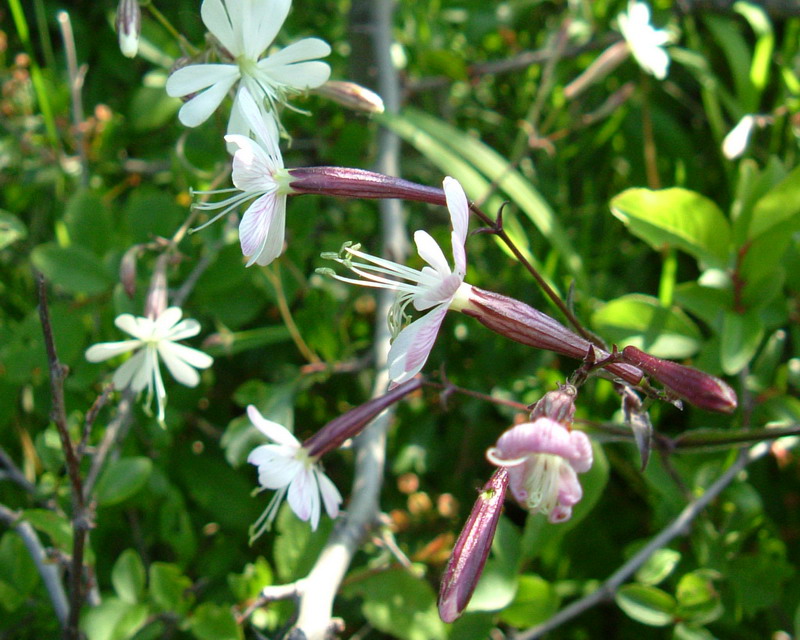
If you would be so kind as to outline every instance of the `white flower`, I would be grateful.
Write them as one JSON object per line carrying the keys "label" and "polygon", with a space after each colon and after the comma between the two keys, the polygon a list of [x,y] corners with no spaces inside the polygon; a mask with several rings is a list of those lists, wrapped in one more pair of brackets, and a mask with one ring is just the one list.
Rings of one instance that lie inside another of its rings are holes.
{"label": "white flower", "polygon": [[196,230],[201,229],[217,220],[245,201],[253,200],[243,216],[239,228],[239,235],[242,252],[248,259],[247,266],[254,264],[267,265],[280,255],[284,241],[286,205],[286,195],[293,192],[289,185],[291,177],[284,167],[278,144],[278,134],[274,119],[262,118],[259,109],[247,89],[241,88],[238,94],[238,101],[255,140],[239,134],[225,135],[225,140],[239,148],[234,154],[232,169],[232,180],[236,188],[194,193],[208,195],[240,191],[240,193],[224,200],[216,202],[199,203],[194,206],[202,210],[223,210]]}
{"label": "white flower", "polygon": [[730,132],[725,137],[722,144],[722,151],[724,156],[729,160],[733,160],[741,156],[746,150],[752,132],[757,123],[755,115],[749,114],[744,116]]}
{"label": "white flower", "polygon": [[166,394],[159,366],[159,356],[175,379],[185,386],[194,387],[200,382],[196,369],[205,369],[213,364],[213,359],[200,351],[177,343],[176,341],[197,335],[201,328],[197,321],[189,319],[181,321],[182,311],[177,307],[169,307],[158,318],[136,317],[130,314],[122,314],[115,319],[116,326],[135,338],[118,342],[99,343],[90,347],[85,354],[89,362],[100,362],[127,352],[135,352],[114,372],[113,383],[118,390],[130,386],[133,391],[139,392],[146,388],[148,407],[155,393],[158,406],[158,420],[163,423]]}
{"label": "white flower", "polygon": [[[433,238],[423,230],[416,231],[414,237],[419,255],[428,264],[421,271],[361,252],[357,245],[344,248],[349,257],[336,259],[366,280],[352,279],[334,275],[339,280],[365,286],[395,290],[399,294],[390,316],[390,325],[396,330],[403,318],[407,305],[411,302],[416,310],[429,312],[401,330],[392,344],[389,354],[389,375],[392,381],[398,384],[410,379],[422,369],[431,351],[439,329],[448,309],[460,310],[467,304],[466,291],[462,287],[466,269],[465,243],[468,225],[469,205],[463,189],[456,179],[445,177],[443,185],[453,228],[451,236],[454,265],[452,271],[442,250]],[[363,259],[366,263],[352,262],[349,256]],[[406,281],[397,281],[395,277]]]}
{"label": "white flower", "polygon": [[265,419],[255,407],[251,405],[246,408],[248,416],[253,425],[275,444],[261,445],[251,452],[246,461],[258,467],[259,483],[265,489],[278,490],[265,511],[253,527],[251,539],[255,539],[271,526],[282,500],[286,496],[290,507],[301,520],[309,521],[313,531],[318,527],[321,510],[321,501],[331,519],[337,517],[342,497],[333,483],[320,469],[315,458],[310,457],[306,450],[288,429],[278,423]]}
{"label": "white flower", "polygon": [[[278,103],[285,103],[287,96],[325,84],[330,75],[330,66],[315,59],[327,56],[331,50],[328,44],[317,38],[303,39],[265,57],[261,57],[273,41],[286,18],[291,4],[291,0],[204,0],[200,8],[203,23],[235,61],[231,64],[197,64],[184,67],[171,74],[166,83],[166,91],[172,98],[198,93],[181,107],[178,118],[185,126],[194,127],[205,121],[220,104],[227,93],[240,80],[261,103],[262,97],[272,111]],[[237,101],[235,100],[228,127],[228,133],[247,133]]]}
{"label": "white flower", "polygon": [[619,14],[618,19],[620,31],[627,42],[634,57],[643,70],[662,81],[667,75],[670,59],[664,46],[670,42],[670,36],[667,31],[654,28],[650,23],[650,10],[648,5],[642,2],[630,1],[628,7],[628,12]]}

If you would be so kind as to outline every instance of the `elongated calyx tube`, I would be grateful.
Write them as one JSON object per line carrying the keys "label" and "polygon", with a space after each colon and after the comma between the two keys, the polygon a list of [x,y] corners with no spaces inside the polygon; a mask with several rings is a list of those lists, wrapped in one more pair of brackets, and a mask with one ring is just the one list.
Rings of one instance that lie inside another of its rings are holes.
{"label": "elongated calyx tube", "polygon": [[655,357],[632,346],[626,346],[622,352],[624,361],[633,365],[646,373],[676,395],[697,407],[711,411],[726,413],[734,412],[738,404],[736,393],[727,383],[716,377],[693,368]]}
{"label": "elongated calyx tube", "polygon": [[[488,328],[517,342],[540,349],[548,350],[577,359],[583,360],[592,350],[596,362],[602,361],[611,355],[570,330],[551,317],[515,299],[468,285],[462,285],[470,288],[466,293],[468,303],[458,310],[476,319]],[[626,363],[610,363],[604,366],[607,371],[633,385],[641,383],[643,375],[639,369]]]}
{"label": "elongated calyx tube", "polygon": [[290,186],[296,194],[318,194],[332,196],[374,199],[387,199],[391,198],[425,202],[438,205],[447,205],[443,189],[417,184],[403,179],[361,169],[340,167],[307,167],[288,169],[291,179]]}
{"label": "elongated calyx tube", "polygon": [[377,415],[390,406],[421,387],[423,383],[422,378],[415,378],[397,386],[382,396],[372,399],[332,420],[325,425],[316,433],[303,443],[303,447],[310,458],[315,459],[340,446],[348,439],[360,433]]}
{"label": "elongated calyx tube", "polygon": [[456,542],[441,582],[438,600],[438,608],[441,619],[446,622],[452,622],[460,616],[466,607],[474,591],[485,565],[502,511],[502,507],[508,486],[508,471],[502,467],[497,469],[482,489]]}

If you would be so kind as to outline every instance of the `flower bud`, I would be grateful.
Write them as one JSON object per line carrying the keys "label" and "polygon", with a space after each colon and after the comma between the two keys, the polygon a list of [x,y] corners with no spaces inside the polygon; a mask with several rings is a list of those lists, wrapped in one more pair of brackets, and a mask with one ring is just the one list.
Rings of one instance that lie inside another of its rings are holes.
{"label": "flower bud", "polygon": [[401,179],[361,169],[338,167],[308,167],[288,170],[293,180],[289,184],[296,194],[315,194],[344,197],[378,199],[393,198],[425,202],[438,205],[446,205],[445,195],[442,189],[425,186]]}
{"label": "flower bud", "polygon": [[[492,292],[470,287],[468,294],[468,304],[460,311],[475,318],[485,326],[502,335],[520,343],[537,348],[548,350],[577,359],[583,360],[592,350],[596,363],[610,357],[609,353],[593,345],[587,340],[571,331],[549,316],[517,300]],[[638,384],[642,378],[641,371],[625,363],[613,363],[604,366],[608,371],[633,385]]]}
{"label": "flower bud", "polygon": [[530,416],[530,421],[532,422],[541,417],[545,417],[557,422],[568,428],[572,424],[575,412],[575,399],[577,395],[577,389],[570,384],[566,384],[555,391],[548,392],[533,406]]}
{"label": "flower bud", "polygon": [[623,349],[622,355],[625,361],[637,367],[656,380],[677,396],[700,408],[711,411],[730,413],[736,409],[738,403],[735,391],[722,380],[699,370],[655,357],[632,346],[628,346]]}
{"label": "flower bud", "polygon": [[383,101],[378,94],[354,82],[342,81],[329,81],[314,90],[314,92],[352,110],[373,114],[383,113],[385,109]]}
{"label": "flower bud", "polygon": [[141,11],[139,5],[138,0],[120,0],[117,10],[115,24],[121,51],[125,57],[132,58],[136,56],[138,50],[139,38],[141,31]]}
{"label": "flower bud", "polygon": [[303,443],[303,447],[308,453],[309,458],[316,459],[328,452],[337,448],[348,439],[360,433],[378,414],[410,393],[420,388],[424,382],[421,378],[415,378],[395,387],[384,395],[370,400],[329,422]]}
{"label": "flower bud", "polygon": [[498,524],[508,484],[508,474],[505,468],[498,468],[483,488],[476,501],[454,547],[441,582],[438,601],[439,618],[448,623],[457,619],[465,609],[475,589],[486,562]]}

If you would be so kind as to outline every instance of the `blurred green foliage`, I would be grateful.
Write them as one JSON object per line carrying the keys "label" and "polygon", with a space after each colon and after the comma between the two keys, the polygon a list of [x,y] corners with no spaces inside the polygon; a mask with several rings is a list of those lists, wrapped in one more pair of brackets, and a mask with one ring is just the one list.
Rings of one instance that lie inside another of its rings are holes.
{"label": "blurred green foliage", "polygon": [[[566,89],[620,35],[615,27],[622,0],[401,1],[397,3],[392,54],[403,80],[404,110],[374,118],[352,113],[311,94],[282,116],[292,139],[284,164],[372,167],[380,124],[403,138],[403,177],[436,187],[450,174],[492,215],[508,200],[503,216],[507,232],[586,323],[611,343],[632,344],[731,379],[743,406],[732,418],[656,403],[649,412],[656,431],[672,437],[697,429],[735,430],[800,424],[800,170],[797,166],[800,92],[800,17],[771,18],[755,4],[739,2],[728,12],[681,14],[671,1],[655,2],[653,22],[674,32],[669,77],[661,83],[643,73],[630,57],[574,97]],[[89,640],[276,637],[293,620],[292,602],[269,603],[243,622],[238,619],[264,588],[306,576],[333,525],[325,518],[315,533],[284,505],[273,532],[248,547],[248,529],[266,505],[245,456],[262,441],[243,415],[248,403],[303,437],[369,397],[374,295],[316,275],[321,251],[335,251],[348,239],[378,251],[379,218],[375,202],[304,196],[289,201],[286,254],[269,268],[244,268],[233,219],[184,237],[168,266],[169,289],[204,332],[189,343],[216,357],[195,390],[168,381],[169,404],[163,429],[137,404],[129,426],[96,482],[86,572],[92,595],[80,621]],[[139,58],[123,59],[113,32],[113,2],[34,0],[0,7],[0,449],[31,484],[26,490],[0,459],[0,502],[35,529],[55,565],[67,566],[72,543],[70,488],[57,432],[50,420],[50,388],[33,269],[45,275],[58,357],[70,368],[65,388],[70,433],[76,442],[112,367],[87,363],[82,354],[92,343],[122,339],[112,322],[119,313],[140,314],[156,260],[189,213],[190,191],[227,183],[223,113],[195,129],[177,123],[178,100],[167,97],[162,86],[181,48],[146,9]],[[390,438],[383,504],[395,542],[412,564],[403,569],[378,535],[365,543],[345,581],[335,612],[346,621],[345,637],[423,640],[482,638],[541,623],[566,603],[593,590],[732,463],[732,450],[655,455],[643,473],[632,440],[598,435],[595,468],[583,478],[585,496],[568,524],[553,526],[508,502],[485,576],[466,615],[451,626],[439,622],[435,594],[449,548],[490,469],[483,452],[513,420],[515,411],[473,397],[451,395],[443,405],[428,391],[400,405]],[[605,605],[553,632],[551,638],[759,638],[800,636],[799,463],[790,437],[740,477],[694,523],[688,535],[659,552]],[[578,363],[510,344],[461,316],[447,319],[425,371],[445,370],[453,384],[528,404],[565,379]],[[0,638],[56,638],[59,628],[38,571],[12,525],[0,529]],[[376,82],[347,0],[297,0],[278,43],[316,34],[332,44],[333,78]],[[530,278],[488,234],[468,238],[468,282],[552,311]],[[618,399],[608,382],[596,379],[580,391],[577,416],[588,425],[618,419]],[[81,122],[74,120],[58,11],[69,12],[79,64],[86,64]],[[174,27],[199,47],[204,36],[197,0],[154,3]],[[723,138],[745,114],[762,114],[743,159],[729,161],[720,152]],[[408,230],[424,228],[443,241],[447,236],[445,209],[408,203]],[[353,453],[347,448],[327,458],[326,471],[346,496],[352,476]],[[95,453],[115,419],[118,393],[95,418],[86,451]],[[135,262],[132,297],[126,294],[119,273],[126,256]]]}

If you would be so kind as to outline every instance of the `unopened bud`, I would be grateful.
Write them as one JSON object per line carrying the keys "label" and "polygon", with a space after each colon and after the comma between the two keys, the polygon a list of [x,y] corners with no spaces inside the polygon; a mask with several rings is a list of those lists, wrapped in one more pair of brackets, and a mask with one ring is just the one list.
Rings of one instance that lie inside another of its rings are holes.
{"label": "unopened bud", "polygon": [[132,299],[135,296],[136,286],[137,262],[140,249],[139,245],[134,245],[125,252],[121,260],[119,272],[122,285],[124,290],[128,297]]}
{"label": "unopened bud", "polygon": [[387,408],[422,386],[424,381],[420,378],[415,378],[395,387],[382,396],[372,399],[336,418],[329,422],[316,433],[305,441],[302,445],[312,459],[318,458],[326,453],[339,447],[348,439],[357,435],[377,416]]}
{"label": "unopened bud", "polygon": [[623,350],[622,354],[625,361],[642,370],[677,396],[698,407],[706,410],[727,413],[734,412],[738,403],[736,393],[727,383],[716,377],[693,368],[655,357],[632,346],[627,346]]}
{"label": "unopened bud", "polygon": [[385,109],[383,101],[378,94],[356,83],[347,81],[329,81],[314,90],[317,94],[332,100],[343,106],[354,110],[372,114],[383,113]]}
{"label": "unopened bud", "polygon": [[492,476],[480,493],[454,547],[441,582],[438,601],[438,608],[441,619],[446,622],[452,622],[460,616],[469,602],[484,568],[498,524],[508,485],[508,471],[501,467]]}
{"label": "unopened bud", "polygon": [[391,198],[425,202],[438,205],[446,205],[444,193],[442,189],[417,184],[406,180],[361,169],[340,167],[308,167],[288,170],[291,177],[290,187],[298,194],[315,194],[345,197],[375,199],[387,199]]}
{"label": "unopened bud", "polygon": [[168,299],[168,294],[166,270],[169,260],[169,255],[164,253],[157,259],[150,282],[150,284],[145,302],[145,316],[152,319],[158,318],[164,311],[167,307]]}
{"label": "unopened bud", "polygon": [[[571,331],[549,316],[517,300],[492,292],[470,287],[468,295],[469,304],[460,310],[465,314],[475,318],[485,326],[502,335],[513,340],[532,347],[548,350],[577,359],[583,360],[590,353],[594,353],[594,362],[599,362],[609,357],[609,353],[592,344],[587,340]],[[639,384],[643,373],[634,367],[623,363],[611,363],[604,366],[606,370],[633,385]]]}
{"label": "unopened bud", "polygon": [[138,50],[139,38],[141,31],[141,11],[139,5],[138,0],[120,0],[117,10],[115,24],[121,51],[123,55],[129,58],[135,57]]}
{"label": "unopened bud", "polygon": [[568,428],[572,425],[575,412],[575,399],[577,395],[577,389],[569,384],[567,384],[557,390],[546,393],[534,406],[531,411],[530,420],[532,422],[541,417],[545,417],[557,422]]}

